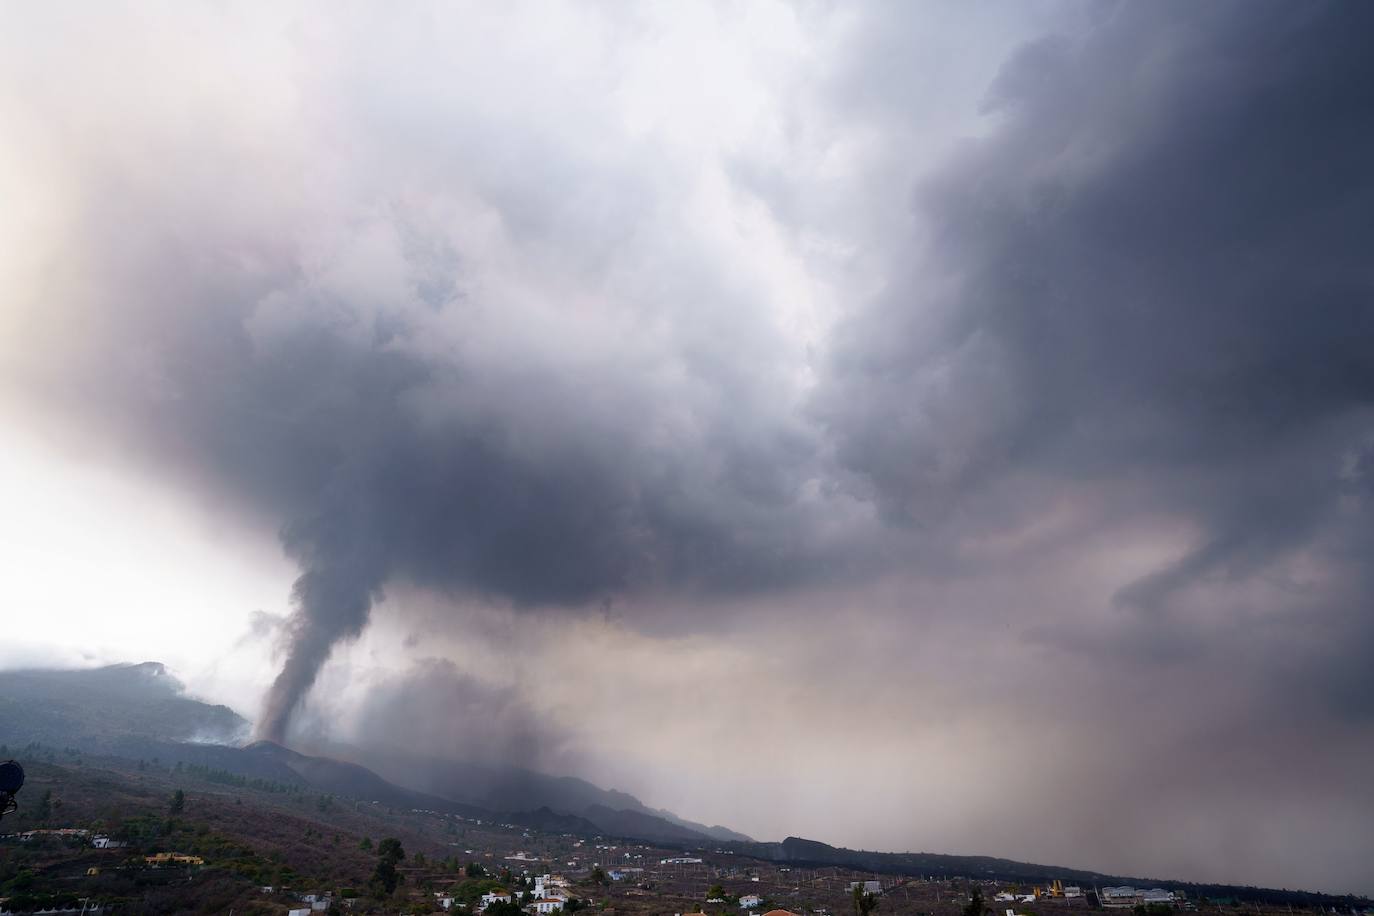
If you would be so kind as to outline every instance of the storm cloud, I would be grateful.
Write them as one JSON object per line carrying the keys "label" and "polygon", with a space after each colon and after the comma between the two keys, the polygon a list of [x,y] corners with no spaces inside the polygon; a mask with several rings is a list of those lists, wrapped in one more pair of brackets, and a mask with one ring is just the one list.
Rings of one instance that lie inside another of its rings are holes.
{"label": "storm cloud", "polygon": [[[953,793],[973,810],[1027,797],[996,846],[947,800],[913,787],[904,798],[932,833],[846,822],[820,838],[860,845],[969,844],[960,849],[1118,869],[1187,868],[1241,834],[1205,878],[1357,886],[1374,802],[1359,762],[1369,760],[1374,636],[1374,271],[1366,250],[1374,229],[1374,61],[1367,52],[1374,12],[1362,4],[1102,4],[941,11],[912,5],[633,11],[607,8],[256,11],[184,6],[78,26],[61,6],[31,11],[1,44],[0,114],[17,142],[0,160],[4,239],[25,242],[4,259],[0,384],[6,411],[55,440],[274,533],[297,568],[280,667],[257,726],[283,740],[315,683],[379,622],[423,635],[420,667],[385,678],[343,711],[383,744],[413,744],[449,714],[433,753],[493,745],[508,760],[553,760],[541,743],[641,743],[638,794],[674,792],[671,749],[720,741],[713,724],[744,715],[728,697],[662,671],[666,652],[715,677],[761,665],[770,707],[839,724],[871,711],[896,784],[910,759],[1007,787]],[[750,834],[783,831],[804,790],[725,755],[696,761],[737,792]],[[428,654],[436,644],[480,667],[465,645],[516,644],[515,676],[486,682]],[[1002,737],[1030,721],[1038,760],[1011,776]],[[847,785],[843,759],[819,752],[796,773]],[[613,693],[591,647],[616,659],[616,698],[588,710],[567,698]],[[1142,729],[1178,770],[1165,780],[1133,750]],[[503,712],[487,739],[447,697]],[[1099,819],[1105,804],[1135,821],[1136,847]],[[694,711],[646,730],[656,704],[686,699]],[[1253,823],[1258,801],[1271,801],[1295,834]],[[1065,840],[1040,839],[1034,826],[1051,814],[1071,828]],[[736,657],[730,638],[771,647],[764,659]],[[1067,734],[1095,736],[1074,760],[1061,753]],[[749,796],[744,777],[778,784]],[[507,620],[499,638],[474,623]],[[1293,867],[1289,851],[1321,849]]]}
{"label": "storm cloud", "polygon": [[[933,236],[913,271],[839,330],[817,410],[838,443],[841,460],[899,524],[937,524],[1011,477],[1021,478],[1009,498],[1036,501],[1035,486],[1111,484],[1117,510],[1167,512],[1192,527],[1192,544],[1177,559],[1121,586],[1114,603],[1133,620],[1129,641],[1169,652],[1205,651],[1219,640],[1251,639],[1257,624],[1271,631],[1273,661],[1311,652],[1304,682],[1323,684],[1349,713],[1366,717],[1374,691],[1351,683],[1372,646],[1367,561],[1371,540],[1368,464],[1374,425],[1374,311],[1364,240],[1374,228],[1374,195],[1363,173],[1374,147],[1364,9],[1210,5],[1184,11],[1130,4],[1107,9],[1086,35],[1045,37],[1022,48],[1002,67],[984,102],[999,127],[918,188],[914,200]],[[1228,609],[1189,606],[1201,588],[1260,585],[1263,591]],[[994,500],[974,526],[1004,526],[1010,514]]]}
{"label": "storm cloud", "polygon": [[[544,124],[510,125],[467,94],[437,94],[422,119],[441,114],[454,132],[404,138],[419,122],[388,125],[396,99],[385,97],[374,111],[364,87],[346,121],[352,155],[287,162],[237,161],[221,133],[169,135],[149,161],[88,164],[79,218],[64,241],[62,271],[34,296],[47,304],[20,317],[32,334],[62,337],[23,381],[69,401],[119,441],[231,501],[280,519],[282,545],[302,569],[293,589],[287,658],[267,700],[261,730],[277,739],[336,642],[360,634],[383,587],[392,578],[529,605],[593,606],[646,589],[742,590],[796,582],[845,562],[848,549],[829,533],[864,511],[816,488],[816,435],[801,422],[783,333],[753,306],[750,280],[707,260],[706,241],[664,219],[676,190],[659,186],[652,154],[612,173],[600,162],[535,158]],[[507,127],[526,162],[517,187],[491,159]],[[313,171],[348,171],[318,199],[304,201]],[[168,181],[167,158],[201,171]],[[223,193],[248,195],[243,208],[222,206]],[[302,119],[335,117],[302,104]]]}

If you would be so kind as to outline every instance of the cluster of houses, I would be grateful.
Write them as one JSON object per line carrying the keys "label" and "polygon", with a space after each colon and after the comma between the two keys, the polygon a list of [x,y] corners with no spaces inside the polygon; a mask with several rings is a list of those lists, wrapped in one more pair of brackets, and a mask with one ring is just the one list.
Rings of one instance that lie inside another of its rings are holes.
{"label": "cluster of houses", "polygon": [[[847,889],[852,893],[857,888],[862,888],[863,893],[875,895],[881,894],[883,889],[880,881],[874,880],[850,882]],[[752,911],[761,907],[764,901],[760,894],[744,894],[738,898],[738,905],[740,909]],[[725,898],[719,897],[708,897],[706,903],[725,903]],[[773,910],[763,916],[773,916],[780,913],[787,914],[785,910]],[[754,876],[750,880],[759,881],[758,877]]]}
{"label": "cluster of houses", "polygon": [[173,852],[161,852],[151,855],[145,856],[145,863],[151,867],[156,868],[171,865],[199,866],[204,864],[204,859],[198,856]]}
{"label": "cluster of houses", "polygon": [[[311,914],[327,912],[335,901],[333,891],[327,891],[320,893],[294,893],[295,898],[304,906],[293,907],[288,910],[288,916],[311,916]],[[288,889],[268,885],[259,887],[260,892],[264,894],[272,894],[281,891],[287,893]],[[352,903],[346,899],[342,901],[346,906]]]}
{"label": "cluster of houses", "polygon": [[1124,908],[1132,908],[1138,905],[1159,904],[1171,905],[1179,899],[1179,895],[1172,891],[1160,888],[1140,889],[1129,886],[1119,886],[1115,887],[1103,887],[1099,893],[1099,900],[1103,907]]}
{"label": "cluster of houses", "polygon": [[314,913],[326,912],[330,908],[333,895],[331,891],[320,894],[310,893],[300,895],[299,900],[306,906],[291,908],[288,912],[288,916],[310,916]]}
{"label": "cluster of houses", "polygon": [[[546,874],[533,877],[532,901],[527,905],[527,909],[541,916],[561,912],[569,899],[568,889],[570,882],[562,876]],[[484,894],[475,908],[475,912],[482,913],[494,903],[512,903],[517,901],[517,896],[506,890],[499,890]],[[440,907],[450,911],[454,906],[454,898],[437,891],[435,896]]]}
{"label": "cluster of houses", "polygon": [[[1097,893],[1100,904],[1106,908],[1120,908],[1127,909],[1142,905],[1157,904],[1172,905],[1182,900],[1183,894],[1161,888],[1139,889],[1130,886],[1102,887]],[[1064,886],[1056,879],[1052,884],[1046,887],[1033,887],[1029,893],[1000,892],[993,897],[994,901],[1010,903],[1033,903],[1044,898],[1077,899],[1085,896],[1083,889],[1077,886]],[[1014,910],[1007,909],[1007,916],[1017,916]]]}
{"label": "cluster of houses", "polygon": [[118,848],[127,845],[124,841],[115,840],[104,834],[91,835],[91,831],[84,828],[38,828],[14,834],[0,835],[0,839],[22,842],[29,842],[38,839],[46,838],[90,840],[91,844],[94,848]]}
{"label": "cluster of houses", "polygon": [[1033,887],[1029,893],[1016,894],[1007,890],[994,895],[994,900],[1001,902],[1012,902],[1033,903],[1042,898],[1078,899],[1085,895],[1079,886],[1064,886],[1061,881],[1056,879],[1048,886],[1043,888],[1038,886]]}

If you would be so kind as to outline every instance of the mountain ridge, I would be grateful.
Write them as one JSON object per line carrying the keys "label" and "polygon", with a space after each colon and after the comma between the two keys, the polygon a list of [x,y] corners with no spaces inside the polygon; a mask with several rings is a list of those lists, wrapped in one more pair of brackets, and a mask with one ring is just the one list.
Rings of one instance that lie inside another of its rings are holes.
{"label": "mountain ridge", "polygon": [[[1188,892],[1189,896],[1229,897],[1294,903],[1355,901],[1356,896],[1126,876],[984,856],[854,850],[793,836],[778,842],[721,839],[682,825],[672,812],[649,808],[627,793],[603,789],[575,777],[556,777],[516,768],[514,782],[502,788],[552,785],[573,789],[590,803],[581,815],[544,804],[521,810],[485,807],[397,783],[358,762],[304,753],[272,742],[215,743],[202,740],[202,726],[242,735],[248,723],[232,710],[185,697],[182,685],[158,662],[74,670],[34,669],[0,672],[0,744],[70,746],[125,759],[178,762],[398,807],[420,808],[554,832],[649,841],[670,848],[715,848],[758,859],[807,866],[839,866],[877,873],[909,874],[945,878],[986,878],[1018,883],[1042,883],[1055,878],[1091,885],[1145,884]],[[594,799],[626,800],[644,810],[615,809]]]}
{"label": "mountain ridge", "polygon": [[651,808],[629,793],[614,789],[604,789],[580,777],[550,775],[516,766],[492,767],[474,762],[400,754],[371,754],[360,748],[335,745],[317,749],[325,753],[363,763],[391,781],[408,788],[494,810],[528,810],[547,807],[555,813],[584,818],[602,826],[608,832],[615,832],[629,823],[646,832],[645,838],[714,840],[720,842],[754,842],[752,837],[719,825],[708,826],[685,819],[665,809]]}
{"label": "mountain ridge", "polygon": [[51,669],[31,668],[0,671],[0,723],[9,731],[26,733],[28,740],[60,745],[78,738],[93,749],[113,749],[129,738],[169,739],[178,741],[235,744],[248,737],[250,723],[227,706],[210,704],[185,696],[185,687],[158,661],[83,669]]}
{"label": "mountain ridge", "polygon": [[[363,749],[340,747],[351,759],[304,753],[269,741],[248,741],[248,722],[231,709],[186,697],[184,685],[157,661],[82,669],[26,669],[0,672],[0,741],[21,745],[32,742],[61,747],[72,745],[115,756],[192,764],[277,783],[306,785],[321,791],[377,801],[399,807],[417,807],[512,823],[561,823],[566,829],[653,841],[710,842],[744,836],[720,827],[716,837],[684,820],[655,811],[627,793],[599,787],[578,777],[554,776],[516,767],[492,768],[468,762],[369,754]],[[370,756],[411,765],[399,780],[368,765]]]}
{"label": "mountain ridge", "polygon": [[1088,887],[1119,885],[1155,887],[1184,892],[1193,900],[1203,897],[1260,900],[1274,903],[1299,905],[1347,903],[1366,899],[1353,895],[1330,894],[1321,892],[1131,876],[985,856],[967,856],[941,853],[879,852],[835,847],[819,841],[790,836],[779,842],[727,844],[727,848],[737,854],[804,867],[838,866],[876,873],[916,875],[944,879],[966,879],[985,878],[1020,884],[1046,884],[1055,879]]}

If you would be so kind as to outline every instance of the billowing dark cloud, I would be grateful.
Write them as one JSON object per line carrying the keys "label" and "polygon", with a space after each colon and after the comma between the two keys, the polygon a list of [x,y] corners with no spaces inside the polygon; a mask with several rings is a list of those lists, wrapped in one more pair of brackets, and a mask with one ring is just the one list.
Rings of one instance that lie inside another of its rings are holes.
{"label": "billowing dark cloud", "polygon": [[[1371,647],[1370,592],[1363,555],[1374,542],[1366,466],[1374,415],[1374,283],[1363,241],[1374,227],[1374,194],[1365,175],[1373,147],[1374,74],[1362,35],[1372,22],[1368,9],[1338,5],[1209,5],[1186,9],[1130,4],[1106,7],[1087,32],[1035,40],[1009,59],[988,92],[986,107],[999,125],[918,189],[913,205],[933,236],[929,248],[883,299],[840,328],[817,406],[845,464],[897,523],[939,527],[999,482],[1020,474],[1016,499],[1056,481],[1113,482],[1131,510],[1174,512],[1196,525],[1197,544],[1174,562],[1120,588],[1116,601],[1139,621],[1128,640],[1183,652],[1200,633],[1187,603],[1189,588],[1213,581],[1263,580],[1280,558],[1307,552],[1325,563],[1317,582],[1272,582],[1265,603],[1230,609],[1222,631],[1205,634],[1208,651],[1278,613],[1293,630],[1330,627],[1337,638],[1305,663],[1305,676],[1351,696],[1350,674]],[[981,526],[1005,524],[1004,504],[992,503]],[[1281,637],[1275,655],[1294,651]]]}
{"label": "billowing dark cloud", "polygon": [[[622,365],[614,352],[605,364],[567,365],[560,355],[567,342],[536,327],[524,330],[531,353],[513,353],[512,365],[494,366],[460,352],[467,326],[485,306],[456,297],[440,306],[405,301],[392,314],[358,315],[333,301],[286,329],[254,330],[266,302],[283,307],[323,295],[291,271],[261,280],[244,276],[241,252],[214,251],[192,274],[158,250],[167,240],[159,237],[141,254],[160,275],[157,306],[113,331],[101,363],[79,371],[77,397],[110,403],[134,446],[207,478],[208,485],[282,519],[282,542],[303,571],[294,588],[289,654],[268,701],[263,732],[277,738],[335,642],[361,632],[373,603],[390,577],[526,605],[580,606],[645,589],[752,589],[807,580],[835,561],[817,547],[820,500],[808,507],[801,491],[814,445],[805,430],[767,404],[762,384],[738,364],[717,365],[711,354],[662,356],[680,360],[668,385],[639,375],[652,367]],[[131,370],[124,361],[149,333],[166,337]],[[73,322],[110,303],[103,294],[73,308]],[[455,351],[426,352],[427,335],[451,336]],[[234,288],[218,294],[196,288],[208,280]],[[427,322],[413,325],[406,309],[424,310]]]}
{"label": "billowing dark cloud", "polygon": [[[517,606],[582,607],[645,592],[737,593],[820,578],[858,558],[843,530],[862,507],[817,485],[817,436],[801,419],[786,332],[759,310],[733,268],[709,259],[709,243],[655,212],[673,192],[653,188],[652,154],[614,170],[578,157],[539,159],[516,186],[495,148],[512,142],[530,157],[546,143],[540,124],[511,125],[467,94],[437,95],[426,112],[398,124],[396,89],[365,89],[354,110],[335,113],[333,96],[310,97],[300,116],[336,123],[359,143],[351,158],[317,144],[285,183],[262,158],[242,159],[192,135],[169,137],[151,160],[199,163],[185,175],[91,151],[72,166],[81,207],[62,254],[63,270],[34,295],[46,304],[27,316],[41,355],[19,361],[19,383],[73,410],[80,424],[222,501],[278,522],[285,551],[299,563],[286,659],[267,699],[260,730],[278,740],[336,642],[359,635],[386,583],[394,579]],[[307,171],[346,171],[318,200],[292,184]],[[424,130],[432,117],[455,132],[397,147],[397,132]],[[425,186],[409,192],[407,170],[431,170]],[[342,225],[334,221],[335,194],[354,210]],[[247,194],[244,206],[225,207],[223,194]],[[364,73],[375,49],[357,46]]]}

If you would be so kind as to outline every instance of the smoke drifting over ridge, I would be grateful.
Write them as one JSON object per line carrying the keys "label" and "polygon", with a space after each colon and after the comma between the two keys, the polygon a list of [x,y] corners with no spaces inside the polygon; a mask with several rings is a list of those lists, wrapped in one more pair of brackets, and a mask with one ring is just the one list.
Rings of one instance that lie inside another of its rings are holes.
{"label": "smoke drifting over ridge", "polygon": [[[534,381],[539,396],[527,404],[469,399],[457,377],[435,382],[436,375],[461,376],[463,365],[398,357],[397,387],[368,406],[348,405],[341,422],[368,424],[346,457],[325,460],[312,514],[287,524],[282,541],[305,570],[293,589],[294,615],[288,627],[289,657],[268,698],[263,734],[281,739],[292,709],[311,684],[335,641],[358,635],[385,580],[394,575],[441,589],[472,592],[527,606],[586,606],[647,587],[748,588],[795,579],[815,550],[785,527],[808,510],[791,493],[800,483],[785,480],[796,461],[738,453],[762,446],[712,428],[703,435],[719,441],[722,469],[691,467],[705,447],[695,430],[616,428],[591,416],[617,398],[613,389],[600,397],[600,406],[554,392],[553,380]],[[348,369],[372,376],[370,360],[393,361],[386,352],[362,357]],[[712,427],[725,421],[708,414],[690,419]],[[348,390],[355,382],[346,377],[332,381]]]}
{"label": "smoke drifting over ridge", "polygon": [[[232,137],[163,136],[151,160],[196,161],[205,181],[169,187],[160,171],[129,162],[115,185],[97,167],[80,178],[81,218],[64,240],[69,273],[44,280],[45,309],[16,316],[31,341],[59,334],[35,352],[74,354],[54,362],[21,354],[12,364],[74,407],[128,448],[247,511],[281,519],[282,544],[303,570],[293,589],[286,661],[268,696],[260,729],[277,739],[336,642],[359,634],[383,585],[391,577],[522,606],[585,606],[644,589],[741,590],[822,574],[837,561],[822,544],[858,510],[808,491],[816,436],[795,416],[799,396],[789,377],[795,348],[768,317],[750,310],[761,280],[717,275],[707,261],[714,241],[663,222],[662,199],[623,194],[628,183],[670,195],[651,158],[613,175],[595,161],[556,163],[577,180],[538,179],[541,200],[532,209],[493,184],[506,165],[479,148],[462,169],[448,165],[469,141],[465,135],[402,148],[382,139],[325,189],[310,187],[317,149],[282,163],[244,154]],[[553,241],[577,236],[577,257],[646,265],[608,277],[603,291],[585,289],[587,264],[570,263]],[[461,94],[430,101],[458,124],[475,115]],[[360,115],[368,133],[394,134],[384,107]],[[391,160],[389,177],[359,171],[370,154]],[[156,129],[150,123],[122,128],[145,144]],[[270,110],[258,130],[286,129]],[[423,187],[398,177],[410,171],[429,176]],[[514,257],[527,262],[515,276],[501,272]],[[644,236],[621,253],[623,231]]]}
{"label": "smoke drifting over ridge", "polygon": [[[536,644],[535,658],[575,655],[544,693],[582,685],[596,663],[573,624],[609,603],[627,630],[751,634],[762,659],[691,646],[725,673],[765,665],[774,709],[803,709],[841,727],[858,709],[877,708],[892,769],[945,759],[949,775],[987,765],[987,787],[958,800],[1004,812],[1034,796],[1072,823],[1061,848],[1038,853],[1044,812],[1002,818],[1004,850],[958,834],[967,849],[1065,861],[1122,840],[1090,810],[1128,812],[1138,849],[1174,848],[1183,865],[1225,847],[1233,876],[1288,883],[1365,881],[1374,798],[1358,764],[1371,754],[1374,514],[1374,280],[1365,249],[1374,227],[1368,7],[1221,3],[1188,9],[1142,4],[1063,6],[996,30],[973,8],[932,29],[920,8],[876,6],[852,13],[754,5],[763,22],[661,21],[584,8],[501,18],[459,6],[415,17],[169,10],[179,42],[119,17],[87,37],[40,9],[3,44],[0,112],[22,142],[3,153],[7,282],[0,370],[6,402],[53,436],[275,531],[298,568],[284,658],[258,727],[279,740],[336,647],[363,633],[385,589],[435,595],[424,632],[457,640],[461,606],[561,621],[563,645]],[[1052,747],[1000,772],[1001,737],[1027,724],[1100,739],[1073,761]],[[374,720],[402,707],[405,690],[484,696],[440,666],[362,705]],[[688,697],[654,644],[636,649],[626,683]],[[862,824],[835,838],[853,845],[922,845]],[[1143,730],[1175,768],[1166,780],[1133,750]],[[540,729],[512,713],[519,756]],[[736,715],[728,696],[700,717]]]}

